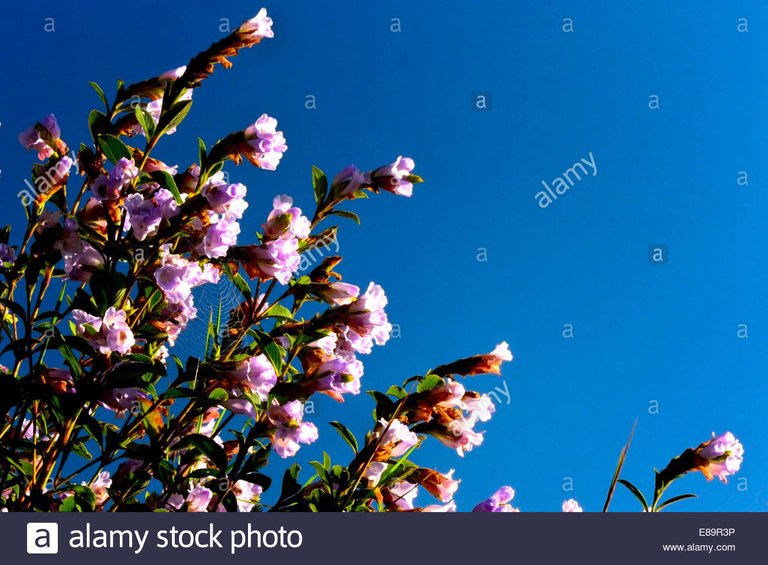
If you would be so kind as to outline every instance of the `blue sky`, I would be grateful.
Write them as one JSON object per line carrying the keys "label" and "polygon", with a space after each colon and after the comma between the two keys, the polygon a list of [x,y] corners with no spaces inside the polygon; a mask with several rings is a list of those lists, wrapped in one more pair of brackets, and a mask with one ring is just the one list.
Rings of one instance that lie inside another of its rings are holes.
{"label": "blue sky", "polygon": [[[242,233],[252,233],[263,222],[274,194],[290,193],[305,210],[311,209],[310,166],[316,164],[332,175],[350,162],[368,170],[402,155],[412,156],[425,180],[411,200],[385,195],[353,204],[364,224],[344,224],[340,237],[344,279],[362,285],[373,279],[388,291],[390,320],[400,325],[402,335],[366,358],[364,389],[381,389],[450,359],[488,351],[505,339],[516,356],[503,375],[466,383],[484,391],[506,386],[512,397],[486,426],[485,444],[463,458],[432,441],[416,460],[445,471],[453,467],[463,482],[456,501],[465,510],[505,483],[517,489],[516,505],[525,511],[559,511],[563,499],[574,497],[588,510],[600,510],[620,450],[636,418],[637,431],[623,476],[650,492],[653,468],[718,431],[732,430],[747,449],[742,471],[727,485],[707,483],[700,474],[688,477],[670,491],[701,494],[678,508],[693,511],[766,511],[768,503],[765,409],[768,397],[765,215],[768,211],[766,152],[768,8],[757,2],[646,2],[632,7],[611,2],[403,2],[366,3],[343,0],[330,3],[296,1],[265,4],[274,20],[275,38],[239,55],[232,70],[218,70],[195,95],[194,108],[183,126],[157,150],[161,159],[184,166],[196,158],[196,135],[210,143],[268,113],[277,118],[290,146],[276,173],[230,166],[230,177],[249,186],[249,202]],[[0,193],[3,221],[20,227],[24,214],[17,198],[32,159],[16,142],[17,133],[53,111],[71,147],[87,139],[86,116],[99,102],[86,82],[98,81],[111,97],[116,79],[134,82],[182,64],[219,37],[226,17],[232,29],[259,10],[254,3],[154,2],[150,11],[84,1],[75,8],[48,1],[5,9],[0,22],[0,44],[6,56],[0,103]],[[344,448],[326,422],[340,418],[361,434],[369,426],[370,402],[364,394],[343,404],[320,402],[313,417],[322,432],[318,446],[301,449],[299,461],[318,455],[323,448],[343,462]],[[591,151],[597,168],[544,210],[537,205],[536,193]],[[652,264],[648,257],[650,245],[666,245],[667,264]],[[619,490],[613,509],[636,510],[634,499]],[[474,108],[477,93],[487,96],[489,110]],[[739,170],[748,172],[749,186],[737,185]],[[563,18],[573,18],[573,33],[562,32]],[[564,324],[573,324],[573,339],[562,338]],[[316,110],[305,109],[307,95],[316,96]],[[42,29],[48,17],[55,19],[55,33]],[[747,18],[748,33],[738,33],[739,18]],[[748,339],[738,339],[739,324],[747,324]],[[658,96],[658,110],[648,107],[652,96]],[[574,490],[562,491],[571,477]]]}

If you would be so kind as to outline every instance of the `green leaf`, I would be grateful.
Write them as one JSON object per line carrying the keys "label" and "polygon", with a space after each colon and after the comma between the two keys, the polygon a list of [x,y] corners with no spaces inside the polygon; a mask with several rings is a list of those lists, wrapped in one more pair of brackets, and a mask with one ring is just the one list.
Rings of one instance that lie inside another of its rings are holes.
{"label": "green leaf", "polygon": [[135,108],[134,112],[138,122],[143,129],[147,138],[148,139],[153,138],[155,131],[155,123],[152,117],[145,109],[138,105]]}
{"label": "green leaf", "polygon": [[355,221],[358,224],[360,224],[360,220],[358,216],[354,212],[343,210],[334,210],[328,215],[335,215]]}
{"label": "green leaf", "polygon": [[444,379],[436,375],[432,374],[428,374],[424,379],[420,381],[417,387],[417,391],[418,393],[429,391],[445,383]]}
{"label": "green leaf", "polygon": [[75,496],[69,496],[59,505],[59,512],[76,512]]}
{"label": "green leaf", "polygon": [[121,158],[131,159],[132,155],[131,152],[125,144],[115,136],[105,134],[98,137],[99,146],[106,157],[114,164]]}
{"label": "green leaf", "polygon": [[106,111],[109,112],[110,110],[109,104],[105,95],[103,91],[99,85],[95,82],[89,82],[89,85],[94,89],[106,108]]}
{"label": "green leaf", "polygon": [[271,361],[278,375],[282,373],[282,367],[283,363],[282,358],[283,352],[282,348],[273,342],[272,341],[262,344],[262,351]]}
{"label": "green leaf", "polygon": [[198,136],[198,147],[199,149],[198,164],[202,172],[204,170],[205,162],[207,155],[206,147],[204,141]]}
{"label": "green leaf", "polygon": [[623,479],[618,479],[617,482],[621,484],[627,488],[640,502],[645,512],[648,512],[649,510],[648,504],[644,496],[638,488],[628,481]]}
{"label": "green leaf", "polygon": [[274,304],[269,307],[265,314],[265,317],[270,318],[278,318],[285,319],[290,321],[294,321],[294,318],[290,310],[284,306],[280,304]]}
{"label": "green leaf", "polygon": [[218,403],[222,403],[226,402],[229,398],[229,396],[225,389],[217,388],[210,393],[208,397],[211,400]]}
{"label": "green leaf", "polygon": [[298,477],[301,467],[297,464],[293,464],[290,468],[285,471],[282,482],[280,499],[275,506],[279,508],[279,504],[287,498],[294,495],[301,490],[301,486],[298,482]]}
{"label": "green leaf", "polygon": [[395,385],[391,385],[388,390],[386,394],[391,395],[399,399],[405,398],[408,394],[406,390],[399,386]]}
{"label": "green leaf", "polygon": [[190,449],[196,451],[211,460],[220,471],[225,472],[228,464],[227,456],[223,448],[212,439],[202,434],[191,434],[183,438],[173,447],[174,451],[180,451],[184,449]]}
{"label": "green leaf", "polygon": [[89,114],[88,119],[88,124],[91,135],[95,144],[97,142],[105,122],[108,122],[105,114],[96,110],[92,110]]}
{"label": "green leaf", "polygon": [[358,443],[353,433],[345,426],[341,423],[337,421],[331,421],[330,425],[335,428],[344,441],[352,448],[353,452],[357,455],[359,448]]}
{"label": "green leaf", "polygon": [[607,512],[617,483],[620,477],[620,474],[626,459],[627,454],[630,448],[637,422],[636,420],[631,430],[628,441],[621,451],[614,474],[611,481],[602,512]]}
{"label": "green leaf", "polygon": [[187,398],[195,396],[196,392],[190,389],[186,388],[179,388],[175,387],[169,389],[160,396],[160,399],[183,398]]}
{"label": "green leaf", "polygon": [[159,135],[163,135],[167,131],[176,127],[182,122],[190,110],[192,102],[191,100],[184,100],[175,104],[166,112],[161,115],[158,122],[156,130]]}
{"label": "green leaf", "polygon": [[169,190],[173,195],[178,205],[183,203],[179,189],[172,175],[165,171],[156,171],[151,174],[155,180]]}
{"label": "green leaf", "polygon": [[322,170],[313,165],[312,168],[312,184],[314,193],[315,201],[318,205],[325,200],[328,188],[328,181],[326,176]]}
{"label": "green leaf", "polygon": [[682,500],[693,498],[697,498],[697,495],[693,494],[684,494],[673,497],[662,503],[656,508],[656,512],[659,512],[666,507],[672,504]]}

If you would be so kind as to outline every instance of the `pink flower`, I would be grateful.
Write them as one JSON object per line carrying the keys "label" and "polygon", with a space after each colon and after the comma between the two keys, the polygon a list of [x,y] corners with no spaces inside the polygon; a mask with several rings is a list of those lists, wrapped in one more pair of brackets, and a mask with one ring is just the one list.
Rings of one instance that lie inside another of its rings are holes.
{"label": "pink flower", "polygon": [[237,244],[237,237],[240,232],[240,226],[234,217],[227,214],[223,215],[211,214],[209,217],[210,223],[207,228],[202,240],[195,248],[197,252],[211,258],[218,258],[226,256],[229,248]]}
{"label": "pink flower", "polygon": [[454,501],[450,501],[443,505],[429,505],[422,508],[420,512],[456,512],[457,508]]}
{"label": "pink flower", "polygon": [[740,441],[729,431],[717,436],[713,433],[711,439],[699,445],[696,451],[698,466],[695,470],[700,470],[709,481],[716,476],[726,484],[728,476],[737,473],[743,461],[744,449]]}
{"label": "pink flower", "polygon": [[262,487],[258,485],[242,480],[238,480],[232,487],[232,491],[236,498],[239,512],[250,512],[255,505],[254,501],[258,500],[262,493]]}
{"label": "pink flower", "polygon": [[192,288],[207,283],[217,283],[219,279],[219,271],[212,265],[207,263],[201,267],[198,262],[188,260],[181,256],[170,253],[170,247],[166,245],[162,247],[161,265],[154,273],[154,277],[158,285],[163,291],[167,301],[172,304],[184,304],[192,308]]}
{"label": "pink flower", "polygon": [[382,346],[388,341],[392,327],[388,320],[384,309],[387,304],[387,298],[382,287],[371,282],[365,293],[355,301],[339,312],[343,322],[357,334],[364,339],[357,350],[362,353],[369,353],[373,342]]}
{"label": "pink flower", "polygon": [[451,501],[454,497],[457,491],[461,481],[453,479],[453,469],[448,473],[444,475],[436,471],[424,469],[419,471],[419,482],[429,493],[445,503]]}
{"label": "pink flower", "polygon": [[[126,321],[127,312],[110,307],[105,313],[104,318],[98,318],[80,310],[73,310],[73,317],[75,321],[77,335],[84,337],[89,340],[90,344],[102,354],[107,355],[113,352],[127,354],[135,343],[133,334]],[[91,326],[96,333],[92,335],[86,330],[85,325]]]}
{"label": "pink flower", "polygon": [[408,179],[415,165],[412,159],[399,156],[394,163],[376,169],[372,174],[372,182],[374,186],[392,193],[408,197],[412,196],[413,189],[413,185]]}
{"label": "pink flower", "polygon": [[[60,138],[61,133],[55,115],[51,114],[38,123],[19,134],[18,139],[25,149],[38,151],[38,160],[45,160],[53,155],[54,150],[49,144]],[[41,136],[41,131],[45,134]]]}
{"label": "pink flower", "polygon": [[208,181],[203,187],[201,192],[211,206],[211,210],[217,214],[226,214],[234,218],[241,219],[245,210],[249,206],[245,200],[247,189],[244,185],[239,183],[229,184],[223,181],[223,176],[218,173],[212,177]]}
{"label": "pink flower", "polygon": [[467,419],[462,417],[451,421],[447,429],[447,433],[443,431],[434,432],[433,434],[440,442],[451,448],[456,449],[459,456],[463,457],[465,452],[469,452],[476,446],[480,446],[483,441],[483,434],[472,429],[475,423],[473,419]]}
{"label": "pink flower", "polygon": [[182,76],[185,72],[187,68],[186,66],[181,66],[175,69],[171,69],[159,75],[157,79],[164,81],[169,81],[176,80]]}
{"label": "pink flower", "polygon": [[145,392],[141,389],[137,387],[126,387],[124,388],[113,388],[109,393],[102,397],[99,403],[103,407],[114,411],[117,417],[123,417],[129,412],[139,413],[141,405],[141,401],[149,399]]}
{"label": "pink flower", "polygon": [[370,184],[370,175],[363,172],[354,165],[348,165],[333,178],[332,185],[334,188],[334,194],[341,196],[347,196],[356,192],[364,185]]}
{"label": "pink flower", "polygon": [[316,380],[317,390],[322,391],[330,391],[339,394],[349,393],[355,395],[360,394],[360,380],[363,374],[363,363],[356,359],[352,360],[346,360],[342,358],[334,358],[320,364],[317,368],[314,373]]}
{"label": "pink flower", "polygon": [[89,243],[78,239],[81,249],[73,252],[62,252],[64,263],[65,278],[71,280],[83,282],[88,282],[93,272],[104,267],[104,259],[100,253]]}
{"label": "pink flower", "polygon": [[207,509],[212,499],[213,494],[211,490],[198,484],[188,495],[186,499],[188,512],[207,512]]}
{"label": "pink flower", "polygon": [[490,397],[486,394],[479,396],[467,396],[463,399],[463,403],[470,414],[470,420],[485,422],[490,420],[492,415],[496,409],[494,404]]}
{"label": "pink flower", "polygon": [[126,212],[125,224],[127,228],[132,228],[134,237],[139,241],[143,241],[149,235],[154,235],[163,219],[169,219],[179,214],[178,206],[172,194],[167,189],[160,189],[149,199],[145,199],[143,195],[139,193],[131,194],[125,198],[124,205]]}
{"label": "pink flower", "polygon": [[266,224],[263,225],[264,231],[264,235],[266,239],[275,239],[289,236],[293,236],[299,239],[303,239],[309,236],[311,228],[311,224],[308,218],[303,215],[301,209],[293,206],[293,201],[291,197],[286,195],[279,195],[273,199],[273,209],[269,215]]}
{"label": "pink flower", "polygon": [[267,10],[263,7],[256,16],[243,23],[238,29],[238,33],[247,35],[252,41],[260,40],[262,38],[273,38],[274,34],[271,28],[273,23],[272,19],[267,16]]}
{"label": "pink flower", "polygon": [[506,361],[508,362],[513,360],[513,356],[509,348],[508,344],[504,341],[497,345],[490,355],[498,360],[499,362]]}
{"label": "pink flower", "polygon": [[299,268],[301,262],[301,258],[298,252],[298,240],[294,237],[268,241],[260,246],[253,245],[242,248],[245,258],[243,265],[246,271],[251,278],[258,276],[262,280],[276,279],[282,284],[287,284]]}
{"label": "pink flower", "polygon": [[473,512],[519,512],[519,510],[514,508],[508,503],[514,498],[515,490],[508,486],[503,486],[489,498],[474,507]]}
{"label": "pink flower", "polygon": [[386,498],[390,504],[401,510],[414,510],[414,501],[418,494],[418,485],[405,481],[401,481],[389,486],[386,490]]}
{"label": "pink flower", "polygon": [[368,480],[368,488],[375,488],[378,484],[383,474],[388,467],[387,463],[374,461],[366,469],[363,475]]}
{"label": "pink flower", "polygon": [[381,443],[382,449],[387,450],[391,457],[399,457],[403,455],[412,447],[418,443],[418,436],[399,420],[393,420],[387,429],[387,420],[382,419],[378,422],[386,429],[382,437]]}
{"label": "pink flower", "polygon": [[316,292],[322,299],[331,304],[336,305],[344,305],[352,303],[359,296],[360,288],[355,285],[338,281],[326,284],[319,287]]}
{"label": "pink flower", "polygon": [[566,513],[575,512],[583,512],[582,508],[575,499],[570,499],[563,502],[562,507],[562,512],[568,512]]}
{"label": "pink flower", "polygon": [[318,429],[311,423],[303,421],[303,406],[300,401],[294,400],[282,405],[274,398],[268,410],[268,417],[276,428],[273,443],[274,450],[282,459],[295,455],[299,449],[301,444],[309,444],[318,439]]}
{"label": "pink flower", "polygon": [[[101,506],[110,498],[107,490],[112,484],[112,480],[108,471],[104,471],[99,473],[96,479],[89,485],[95,496],[96,500],[96,507]],[[89,486],[82,482],[83,486]]]}
{"label": "pink flower", "polygon": [[249,358],[239,363],[236,370],[230,373],[230,377],[239,385],[250,390],[256,394],[262,401],[266,401],[269,393],[277,382],[277,377],[273,365],[265,355],[260,354]]}
{"label": "pink flower", "polygon": [[250,150],[243,155],[254,165],[267,170],[275,170],[287,147],[283,133],[276,130],[277,120],[264,113],[257,121],[245,130],[245,136]]}

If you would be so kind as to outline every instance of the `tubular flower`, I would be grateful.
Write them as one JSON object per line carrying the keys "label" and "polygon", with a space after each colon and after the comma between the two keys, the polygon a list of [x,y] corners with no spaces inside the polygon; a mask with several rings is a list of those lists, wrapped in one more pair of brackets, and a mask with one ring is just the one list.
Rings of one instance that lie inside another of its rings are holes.
{"label": "tubular flower", "polygon": [[579,512],[583,512],[583,509],[575,499],[570,499],[563,502],[562,507],[562,512],[570,513],[573,512],[577,513]]}
{"label": "tubular flower", "polygon": [[[108,355],[113,352],[127,354],[135,343],[133,333],[127,324],[125,311],[110,306],[102,318],[90,315],[82,310],[73,310],[73,318],[75,322],[77,335],[86,338],[94,348],[104,355]],[[90,326],[95,333],[87,331],[85,326]]]}
{"label": "tubular flower", "polygon": [[293,400],[281,406],[275,398],[268,410],[268,417],[275,427],[273,442],[273,447],[276,453],[282,458],[294,456],[300,448],[300,444],[310,444],[318,438],[318,431],[314,424],[303,421],[303,406],[299,400]]}
{"label": "tubular flower", "polygon": [[480,503],[474,507],[473,512],[519,512],[519,510],[512,507],[509,503],[514,497],[515,493],[514,489],[508,486],[503,486],[498,490],[489,498]]}
{"label": "tubular flower", "polygon": [[743,460],[744,448],[740,441],[730,432],[726,432],[718,436],[713,435],[711,439],[704,442],[696,448],[695,455],[696,467],[692,470],[700,470],[708,480],[717,477],[726,484],[728,476],[734,474],[739,470]]}

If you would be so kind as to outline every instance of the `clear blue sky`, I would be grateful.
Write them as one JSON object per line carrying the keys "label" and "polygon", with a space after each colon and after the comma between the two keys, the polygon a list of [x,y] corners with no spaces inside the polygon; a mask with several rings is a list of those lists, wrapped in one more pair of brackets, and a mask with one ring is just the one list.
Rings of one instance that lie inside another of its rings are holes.
{"label": "clear blue sky", "polygon": [[[768,171],[766,161],[768,102],[768,7],[759,2],[647,1],[634,6],[613,2],[363,2],[340,0],[332,2],[295,1],[265,4],[274,20],[275,38],[239,55],[232,70],[220,70],[197,91],[189,119],[158,151],[163,160],[185,166],[196,157],[196,135],[210,142],[253,121],[264,111],[277,118],[290,146],[276,173],[229,167],[230,176],[250,188],[243,234],[259,229],[275,193],[290,193],[305,210],[311,206],[310,165],[316,164],[331,175],[350,162],[370,169],[403,154],[413,157],[425,181],[410,200],[387,195],[355,203],[364,225],[345,224],[340,237],[345,279],[363,285],[373,279],[387,289],[390,319],[401,326],[402,336],[365,359],[364,389],[381,388],[454,358],[489,350],[506,339],[516,357],[502,376],[473,380],[480,391],[506,384],[512,396],[486,427],[486,443],[462,460],[434,441],[416,459],[444,471],[454,466],[463,482],[456,501],[465,510],[504,483],[517,489],[516,505],[525,511],[559,511],[563,499],[574,497],[588,510],[600,509],[619,452],[635,419],[639,423],[624,475],[649,492],[653,468],[718,431],[732,430],[743,441],[747,455],[742,470],[728,485],[707,483],[700,474],[686,478],[673,494],[691,490],[702,498],[679,505],[682,510],[768,511],[766,427],[768,339],[767,255]],[[86,116],[99,103],[86,81],[98,81],[111,97],[116,79],[133,82],[180,65],[220,36],[221,18],[229,18],[232,29],[259,10],[258,2],[153,2],[149,8],[83,1],[71,6],[46,0],[2,9],[0,36],[5,67],[0,95],[0,193],[3,222],[21,226],[23,212],[17,198],[32,159],[16,142],[17,133],[53,111],[71,147],[87,139]],[[313,418],[322,432],[317,446],[300,450],[299,461],[318,454],[320,446],[341,457],[345,448],[326,423],[334,418],[350,422],[357,433],[367,429],[372,403],[363,395],[340,405],[323,401]],[[539,208],[534,194],[592,151],[599,173],[579,182],[546,209]],[[654,266],[647,257],[649,244],[667,245],[668,264]],[[620,490],[614,500],[615,510],[636,510],[634,498]],[[473,110],[474,93],[489,95],[489,111]],[[749,187],[737,186],[738,171],[748,171]],[[736,32],[739,17],[748,17],[748,33]],[[45,17],[55,18],[55,33],[44,33]],[[316,95],[316,110],[304,109],[306,95]],[[573,324],[574,339],[562,338],[563,324]],[[565,17],[573,18],[573,34],[561,31]],[[748,324],[748,339],[737,338],[738,324]],[[573,478],[573,492],[562,491],[565,476]],[[648,108],[651,95],[659,96],[659,110]],[[487,249],[487,262],[477,261],[478,247]],[[391,32],[392,18],[399,18],[402,32]],[[660,414],[648,413],[655,400]]]}

